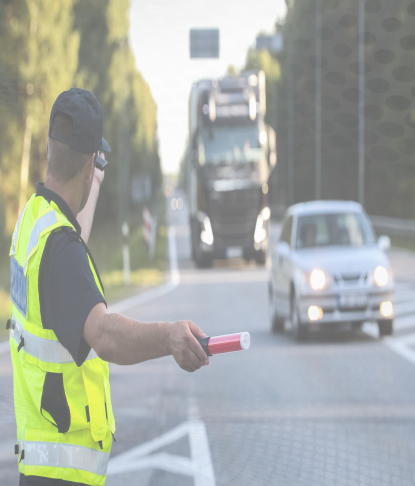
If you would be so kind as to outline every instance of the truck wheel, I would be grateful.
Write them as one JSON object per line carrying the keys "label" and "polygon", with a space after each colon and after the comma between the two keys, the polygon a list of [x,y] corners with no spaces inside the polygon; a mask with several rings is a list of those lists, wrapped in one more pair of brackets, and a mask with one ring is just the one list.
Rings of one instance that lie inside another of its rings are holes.
{"label": "truck wheel", "polygon": [[291,323],[293,330],[294,336],[297,341],[303,341],[307,340],[308,336],[308,329],[306,325],[301,322],[300,314],[299,314],[295,296],[294,294],[291,299]]}
{"label": "truck wheel", "polygon": [[266,253],[262,251],[259,251],[255,256],[255,260],[257,264],[257,265],[261,265],[261,266],[265,264],[266,262]]}
{"label": "truck wheel", "polygon": [[196,248],[195,251],[195,262],[197,267],[200,268],[210,268],[212,265],[212,259],[211,255],[204,253],[200,248]]}
{"label": "truck wheel", "polygon": [[379,332],[379,336],[381,337],[385,336],[389,336],[393,334],[393,319],[387,319],[383,320],[379,320],[378,322]]}

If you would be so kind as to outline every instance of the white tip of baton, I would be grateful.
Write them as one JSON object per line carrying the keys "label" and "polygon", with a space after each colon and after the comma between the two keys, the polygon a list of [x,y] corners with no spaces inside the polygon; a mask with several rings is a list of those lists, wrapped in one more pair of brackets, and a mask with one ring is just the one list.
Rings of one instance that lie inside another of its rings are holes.
{"label": "white tip of baton", "polygon": [[250,347],[251,342],[250,338],[250,334],[247,332],[242,332],[240,336],[240,341],[241,349],[244,350],[248,350]]}

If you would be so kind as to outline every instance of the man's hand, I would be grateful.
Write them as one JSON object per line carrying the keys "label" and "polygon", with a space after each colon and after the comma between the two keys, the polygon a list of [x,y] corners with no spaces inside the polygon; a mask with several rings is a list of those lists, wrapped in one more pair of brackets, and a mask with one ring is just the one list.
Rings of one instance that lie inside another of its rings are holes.
{"label": "man's hand", "polygon": [[170,333],[170,351],[179,366],[183,369],[189,372],[193,372],[199,369],[203,366],[209,364],[209,360],[205,352],[202,347],[196,339],[196,337],[202,337],[206,335],[191,321],[177,321],[171,325]]}

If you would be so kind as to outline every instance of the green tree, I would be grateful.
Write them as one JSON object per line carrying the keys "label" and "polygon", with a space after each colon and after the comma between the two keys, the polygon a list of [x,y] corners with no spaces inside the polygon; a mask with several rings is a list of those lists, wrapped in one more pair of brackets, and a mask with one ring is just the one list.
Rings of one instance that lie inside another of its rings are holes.
{"label": "green tree", "polygon": [[[97,211],[97,219],[113,218],[122,213],[128,213],[131,177],[146,174],[152,178],[153,192],[159,189],[161,181],[161,170],[158,152],[157,133],[156,106],[149,87],[135,66],[135,60],[128,41],[129,23],[129,0],[105,0],[98,2],[79,0],[75,6],[76,20],[75,24],[80,33],[79,62],[76,80],[77,85],[93,91],[101,103],[104,114],[104,134],[113,149],[106,171],[109,182],[103,185],[102,192]],[[120,194],[127,191],[127,208],[120,208]]]}
{"label": "green tree", "polygon": [[17,218],[19,199],[23,201],[34,187],[35,182],[43,179],[46,165],[45,142],[47,138],[50,110],[54,100],[60,92],[71,87],[77,66],[78,34],[73,31],[73,1],[69,0],[62,3],[51,0],[22,0],[17,2],[5,2],[1,3],[0,26],[0,80],[9,88],[4,91],[1,110],[0,179],[1,188],[6,207],[6,233],[11,232]]}
{"label": "green tree", "polygon": [[[415,14],[412,1],[394,2],[386,1],[364,2],[365,32],[363,36],[359,30],[359,2],[340,2],[336,0],[298,0],[287,3],[289,8],[284,28],[284,51],[281,56],[281,79],[278,92],[278,193],[285,193],[285,204],[314,199],[315,159],[316,141],[320,138],[322,159],[322,199],[357,199],[359,149],[361,148],[358,129],[359,107],[358,100],[359,78],[364,80],[364,108],[363,112],[365,131],[364,149],[365,169],[365,207],[369,213],[400,217],[415,218],[415,168],[414,157],[415,116],[412,108],[414,95],[412,58],[415,47],[412,34],[415,27]],[[316,83],[317,45],[321,44],[321,81]],[[317,136],[316,109],[318,103],[322,109],[321,137]],[[359,45],[364,45],[365,65],[360,67],[366,74],[359,72]],[[289,184],[289,167],[293,173],[292,199],[287,195]],[[321,26],[316,25],[316,6],[321,9]]]}

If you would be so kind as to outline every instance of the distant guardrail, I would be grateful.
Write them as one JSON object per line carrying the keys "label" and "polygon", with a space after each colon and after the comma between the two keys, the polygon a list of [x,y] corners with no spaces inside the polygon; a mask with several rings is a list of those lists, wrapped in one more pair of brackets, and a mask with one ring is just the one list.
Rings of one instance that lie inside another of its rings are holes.
{"label": "distant guardrail", "polygon": [[[415,237],[415,220],[370,215],[370,219],[374,228],[378,234],[386,234],[390,236]],[[285,206],[277,205],[271,205],[271,212],[272,218],[277,220],[281,219],[284,213],[287,208]]]}
{"label": "distant guardrail", "polygon": [[370,216],[371,222],[375,229],[378,234],[385,233],[390,236],[394,236],[415,237],[415,220],[411,220],[395,218],[379,216]]}

